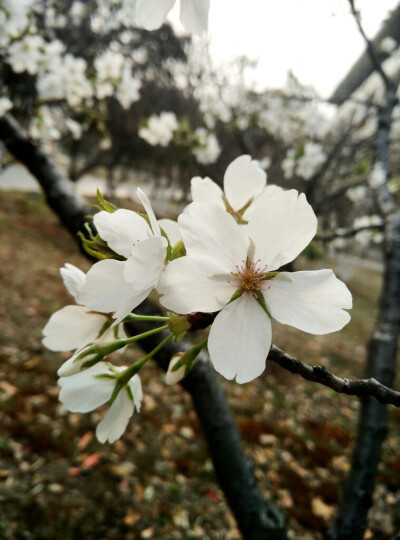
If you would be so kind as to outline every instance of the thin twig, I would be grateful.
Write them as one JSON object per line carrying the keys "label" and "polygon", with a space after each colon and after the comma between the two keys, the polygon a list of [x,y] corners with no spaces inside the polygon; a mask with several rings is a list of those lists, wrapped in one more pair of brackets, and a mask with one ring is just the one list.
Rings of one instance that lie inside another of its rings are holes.
{"label": "thin twig", "polygon": [[392,82],[383,69],[382,64],[377,54],[377,52],[372,42],[368,37],[365,32],[361,20],[360,15],[356,8],[353,0],[349,0],[350,7],[360,33],[365,41],[368,52],[370,59],[373,64],[376,71],[378,72],[382,79],[386,88],[392,87]]}
{"label": "thin twig", "polygon": [[400,408],[400,392],[396,391],[385,386],[373,378],[355,380],[339,377],[330,372],[324,366],[310,366],[289,355],[277,347],[273,345],[268,356],[268,361],[273,361],[292,373],[298,374],[307,380],[321,384],[330,388],[339,393],[361,397],[368,396],[372,396],[382,403],[388,403]]}
{"label": "thin twig", "polygon": [[313,240],[324,242],[328,242],[337,239],[341,239],[350,238],[356,235],[357,233],[365,231],[383,231],[384,227],[383,223],[378,225],[369,225],[356,228],[353,228],[324,235],[317,235]]}

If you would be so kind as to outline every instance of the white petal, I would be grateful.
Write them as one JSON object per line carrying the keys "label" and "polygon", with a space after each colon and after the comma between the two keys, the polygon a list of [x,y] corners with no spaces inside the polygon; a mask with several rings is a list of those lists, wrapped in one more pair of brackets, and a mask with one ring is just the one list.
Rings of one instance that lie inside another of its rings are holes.
{"label": "white petal", "polygon": [[247,259],[247,243],[243,228],[236,223],[233,217],[221,208],[213,204],[195,202],[190,204],[178,218],[178,222],[187,253],[190,257],[207,260],[220,268],[222,273],[234,272],[237,266]]}
{"label": "white petal", "polygon": [[79,302],[94,310],[109,313],[117,310],[129,297],[132,292],[132,288],[131,284],[127,283],[123,277],[125,262],[110,259],[95,263],[88,272],[86,283],[79,296]]}
{"label": "white petal", "polygon": [[198,177],[194,177],[191,181],[191,194],[193,202],[206,202],[216,204],[225,210],[225,205],[222,198],[223,196],[223,192],[221,188],[212,180],[208,177],[204,178]]}
{"label": "white petal", "polygon": [[226,306],[217,316],[212,325],[208,341],[208,348],[211,360],[216,370],[229,380],[235,377],[238,383],[250,382],[264,371],[267,357],[271,344],[272,337],[270,320],[266,313],[252,296],[248,294],[244,294],[239,298]]}
{"label": "white petal", "polygon": [[159,28],[163,23],[168,13],[172,8],[176,0],[137,0],[136,7],[136,23],[147,30],[153,30]]}
{"label": "white petal", "polygon": [[227,168],[224,177],[224,189],[226,197],[229,203],[234,210],[239,210],[252,198],[256,197],[264,189],[266,182],[266,173],[259,166],[258,162],[255,160],[252,161],[250,156],[246,155],[242,155],[234,160]]}
{"label": "white petal", "polygon": [[139,188],[137,188],[137,194],[141,201],[143,206],[145,209],[149,219],[153,233],[156,236],[160,236],[161,234],[160,228],[157,222],[157,220],[149,200],[145,193]]}
{"label": "white petal", "polygon": [[267,271],[272,271],[293,260],[309,243],[316,233],[317,225],[317,219],[312,208],[307,201],[304,194],[299,195],[295,189],[277,194],[273,197],[265,199],[263,207],[253,214],[246,227],[247,232],[254,242],[255,251],[253,260],[261,260],[263,264],[267,265]]}
{"label": "white petal", "polygon": [[273,318],[281,323],[290,325],[306,332],[319,335],[339,330],[350,321],[350,314],[343,309],[350,309],[352,305],[352,299],[351,294],[345,284],[336,277],[332,270],[325,270],[289,273],[283,272],[277,275],[270,283],[270,288],[264,294],[267,306]]}
{"label": "white petal", "polygon": [[105,363],[101,362],[85,370],[67,377],[61,377],[57,383],[62,387],[59,398],[67,410],[74,412],[79,412],[83,413],[91,411],[108,401],[112,394],[115,384],[115,379],[105,378],[99,378],[95,376],[111,373],[108,367]]}
{"label": "white petal", "polygon": [[208,30],[208,15],[210,4],[210,0],[181,0],[180,19],[183,25],[187,31],[196,35],[200,36]]}
{"label": "white petal", "polygon": [[42,341],[47,348],[54,351],[67,351],[80,348],[95,340],[103,326],[107,321],[106,317],[100,314],[92,313],[86,308],[82,306],[77,306],[67,306],[56,312],[52,315],[43,330],[44,338]]}
{"label": "white petal", "polygon": [[66,263],[64,268],[60,268],[60,273],[62,277],[65,286],[69,293],[76,299],[80,291],[84,285],[86,280],[86,274],[78,268],[70,263]]}
{"label": "white petal", "polygon": [[157,289],[161,295],[160,302],[166,308],[176,313],[187,314],[195,311],[206,312],[210,312],[219,311],[231,298],[235,290],[227,281],[231,277],[229,274],[225,276],[225,280],[222,276],[213,276],[212,269],[207,273],[207,264],[202,261],[199,265],[199,261],[185,256],[169,263],[166,268],[158,284]]}
{"label": "white petal", "polygon": [[158,281],[165,267],[164,260],[165,262],[167,240],[163,237],[159,236],[153,237],[138,243],[133,247],[131,253],[126,262],[124,268],[124,278],[136,291],[145,289],[150,287],[154,287]]}
{"label": "white petal", "polygon": [[124,387],[118,394],[116,398],[108,410],[104,418],[98,425],[96,431],[97,439],[102,443],[108,441],[111,443],[120,438],[123,433],[125,432],[128,422],[134,411],[134,405],[128,394],[127,390]]}
{"label": "white petal", "polygon": [[94,216],[94,223],[101,238],[107,242],[111,249],[124,257],[128,257],[131,251],[133,243],[139,240],[143,240],[152,236],[151,230],[145,219],[141,217],[136,213],[130,210],[120,209],[112,213],[104,211],[100,212]]}
{"label": "white petal", "polygon": [[115,327],[117,325],[122,322],[125,317],[134,309],[142,303],[149,295],[153,288],[153,285],[147,289],[137,291],[133,290],[130,295],[125,302],[120,305],[113,315],[113,317],[115,320],[111,328]]}
{"label": "white petal", "polygon": [[131,389],[134,400],[134,405],[138,412],[140,411],[142,402],[143,396],[141,381],[139,375],[135,375],[130,379],[129,383],[128,383]]}
{"label": "white petal", "polygon": [[243,214],[243,218],[248,221],[250,220],[255,213],[259,212],[263,212],[264,210],[265,201],[278,194],[282,193],[284,190],[279,186],[272,184],[268,184],[263,190],[255,199],[252,203]]}
{"label": "white petal", "polygon": [[169,239],[170,243],[172,247],[178,242],[182,240],[180,232],[178,223],[176,221],[169,219],[161,219],[157,221],[159,225],[164,231],[167,235]]}
{"label": "white petal", "polygon": [[151,291],[153,287],[140,290],[136,290],[131,283],[126,282],[124,275],[124,267],[126,262],[109,259],[95,263],[88,272],[85,286],[79,296],[79,301],[95,311],[99,311],[107,313],[115,312],[113,316],[116,319],[113,326],[119,323],[136,307],[146,298]]}

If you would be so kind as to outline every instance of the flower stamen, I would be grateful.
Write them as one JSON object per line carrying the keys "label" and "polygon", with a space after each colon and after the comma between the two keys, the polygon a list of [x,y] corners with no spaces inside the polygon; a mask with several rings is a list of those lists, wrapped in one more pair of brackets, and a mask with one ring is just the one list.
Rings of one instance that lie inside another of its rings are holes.
{"label": "flower stamen", "polygon": [[253,263],[248,259],[245,261],[243,260],[241,265],[236,265],[237,272],[231,272],[231,274],[234,279],[227,281],[236,288],[239,289],[243,292],[249,292],[254,298],[258,298],[258,292],[265,289],[267,277],[266,270],[266,265],[262,267],[260,259]]}

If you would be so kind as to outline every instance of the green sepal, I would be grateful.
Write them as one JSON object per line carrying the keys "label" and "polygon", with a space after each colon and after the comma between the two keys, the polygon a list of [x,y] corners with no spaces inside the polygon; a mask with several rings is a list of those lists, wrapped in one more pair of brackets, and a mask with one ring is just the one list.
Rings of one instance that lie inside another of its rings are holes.
{"label": "green sepal", "polygon": [[236,290],[230,299],[228,303],[228,304],[234,301],[239,298],[243,294],[244,290],[240,288]]}
{"label": "green sepal", "polygon": [[183,338],[187,331],[190,329],[191,325],[188,320],[187,315],[173,315],[168,323],[168,327],[170,331],[174,336],[175,341],[178,341]]}
{"label": "green sepal", "polygon": [[259,304],[269,317],[272,318],[270,313],[266,305],[264,297],[261,291],[255,291],[256,297],[256,299]]}
{"label": "green sepal", "polygon": [[245,212],[249,207],[253,201],[253,197],[251,197],[243,207],[237,211],[234,210],[229,203],[225,195],[226,194],[222,194],[222,199],[226,208],[226,211],[234,217],[238,224],[246,224],[249,222],[243,219],[243,215]]}
{"label": "green sepal", "polygon": [[88,231],[89,237],[87,237],[79,230],[77,234],[81,240],[83,249],[89,254],[94,257],[101,260],[108,259],[114,259],[122,261],[126,259],[120,255],[116,253],[109,247],[105,241],[101,239],[99,235],[94,236],[92,232],[88,223],[86,223],[85,226],[86,230]]}
{"label": "green sepal", "polygon": [[279,273],[280,272],[267,272],[264,274],[265,280],[271,280],[275,278]]}
{"label": "green sepal", "polygon": [[133,403],[135,402],[131,386],[128,383],[125,387],[127,391],[129,397]]}
{"label": "green sepal", "polygon": [[185,376],[190,372],[194,364],[197,357],[203,348],[207,344],[208,336],[198,344],[192,347],[192,348],[185,352],[178,353],[171,358],[171,361],[179,355],[181,357],[172,369],[172,372],[178,371],[181,367],[185,367]]}
{"label": "green sepal", "polygon": [[115,400],[120,391],[122,390],[124,386],[121,382],[117,380],[117,381],[112,394],[110,398],[109,402],[110,406]]}
{"label": "green sepal", "polygon": [[[111,317],[103,324],[103,325],[98,334],[96,338],[96,340],[97,340],[103,336],[104,334],[110,327],[114,321]],[[117,330],[117,327],[114,327],[114,335],[115,339],[118,339],[118,336],[115,331]]]}
{"label": "green sepal", "polygon": [[99,374],[94,376],[94,377],[100,379],[111,379],[115,380],[115,376],[111,374]]}
{"label": "green sepal", "polygon": [[100,211],[103,210],[109,212],[107,213],[112,213],[119,209],[118,208],[118,207],[104,198],[99,189],[97,189],[97,198],[99,202],[99,205],[95,205],[95,207],[99,209]]}
{"label": "green sepal", "polygon": [[173,260],[182,257],[186,255],[186,249],[183,240],[180,240],[173,246],[170,253],[170,257],[168,257],[168,260],[172,261]]}

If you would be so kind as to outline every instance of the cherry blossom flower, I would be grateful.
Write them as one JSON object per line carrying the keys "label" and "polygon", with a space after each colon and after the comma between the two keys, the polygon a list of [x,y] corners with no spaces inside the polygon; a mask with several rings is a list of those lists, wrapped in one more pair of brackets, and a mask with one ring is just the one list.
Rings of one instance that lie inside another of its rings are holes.
{"label": "cherry blossom flower", "polygon": [[383,185],[386,181],[387,176],[385,168],[382,162],[381,161],[377,161],[374,165],[374,166],[370,174],[369,180],[368,180],[370,188],[376,189]]}
{"label": "cherry blossom flower", "polygon": [[223,181],[224,192],[215,182],[209,178],[194,177],[191,182],[191,193],[193,202],[207,202],[215,204],[221,208],[226,209],[233,215],[247,220],[257,208],[263,206],[263,201],[282,189],[277,186],[267,186],[266,173],[259,166],[258,162],[247,155],[242,155],[230,163],[226,170]]}
{"label": "cherry blossom flower", "polygon": [[290,190],[265,200],[262,209],[254,213],[246,226],[237,225],[233,217],[216,204],[191,203],[177,221],[185,244],[187,255],[169,263],[157,287],[162,305],[176,313],[185,314],[196,311],[205,312],[219,312],[212,325],[208,341],[210,357],[215,369],[228,379],[236,378],[239,383],[249,382],[263,372],[271,341],[271,317],[284,324],[288,324],[309,333],[323,334],[339,330],[351,319],[346,310],[352,306],[351,295],[346,286],[329,270],[290,272],[276,272],[279,268],[296,258],[316,234],[317,222],[316,216],[302,193],[299,197],[297,190]]}
{"label": "cherry blossom flower", "polygon": [[[66,409],[72,412],[86,413],[95,409],[109,401],[115,389],[117,376],[127,368],[110,366],[103,361],[83,371],[66,377],[61,377],[58,382],[61,387],[59,399]],[[135,409],[140,410],[142,399],[142,388],[140,379],[138,375],[134,375],[127,384],[121,388],[102,421],[97,425],[96,435],[99,441],[103,443],[107,440],[111,443],[121,437],[125,430],[129,420]]]}
{"label": "cherry blossom flower", "polygon": [[12,102],[9,98],[5,97],[0,97],[0,116],[4,115],[5,113],[13,107],[13,103]]}
{"label": "cherry blossom flower", "polygon": [[195,156],[197,161],[202,164],[207,164],[214,163],[218,158],[221,152],[221,148],[218,142],[218,140],[215,134],[209,132],[205,128],[199,127],[194,132],[196,138],[200,146],[193,149],[193,152]]}
{"label": "cherry blossom flower", "polygon": [[153,115],[148,119],[147,126],[139,129],[138,134],[142,138],[149,144],[153,146],[159,145],[165,147],[173,140],[174,132],[178,127],[178,122],[175,114],[171,112],[163,112],[159,115]]}
{"label": "cherry blossom flower", "polygon": [[[66,351],[77,350],[76,357],[80,350],[90,343],[98,343],[111,341],[117,338],[127,338],[122,326],[118,329],[110,328],[110,314],[92,312],[94,311],[84,305],[69,305],[53,313],[43,330],[44,337],[42,343],[49,349],[53,351]],[[77,300],[86,283],[86,274],[73,265],[68,263],[60,271],[65,286],[72,296]],[[75,360],[68,359],[68,365],[73,364]]]}
{"label": "cherry blossom flower", "polygon": [[147,196],[138,188],[137,193],[147,213],[150,224],[145,219],[135,212],[128,210],[120,209],[111,214],[103,210],[94,216],[94,223],[102,239],[106,241],[111,249],[127,260],[118,260],[112,259],[102,260],[94,264],[86,276],[86,282],[79,295],[79,302],[96,311],[108,313],[112,312],[115,319],[114,326],[120,322],[149,295],[151,291],[156,285],[164,269],[167,244],[167,240],[163,237]]}
{"label": "cherry blossom flower", "polygon": [[[160,27],[175,4],[175,0],[137,0],[136,7],[136,21],[138,25],[148,30],[153,30]],[[198,35],[202,35],[204,31],[207,31],[208,25],[209,0],[180,0],[180,19],[182,24],[188,32]]]}

